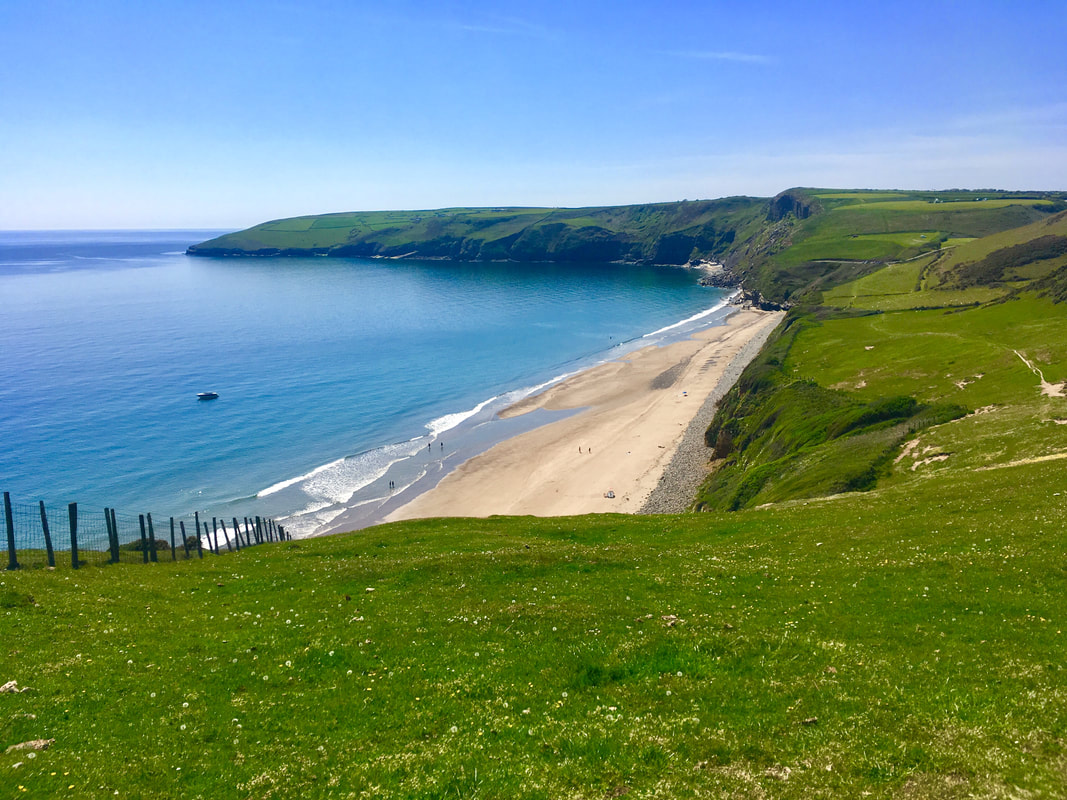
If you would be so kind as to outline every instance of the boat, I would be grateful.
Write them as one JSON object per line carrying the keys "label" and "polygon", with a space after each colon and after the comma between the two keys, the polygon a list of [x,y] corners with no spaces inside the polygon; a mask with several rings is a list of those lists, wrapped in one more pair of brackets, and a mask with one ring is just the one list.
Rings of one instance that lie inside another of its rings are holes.
{"label": "boat", "polygon": [[218,393],[213,391],[203,392],[197,394],[198,401],[204,401],[217,399],[219,397]]}

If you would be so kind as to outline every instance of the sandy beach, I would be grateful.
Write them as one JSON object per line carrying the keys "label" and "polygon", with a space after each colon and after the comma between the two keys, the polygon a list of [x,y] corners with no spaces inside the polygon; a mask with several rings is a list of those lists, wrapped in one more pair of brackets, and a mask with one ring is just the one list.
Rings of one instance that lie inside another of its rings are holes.
{"label": "sandy beach", "polygon": [[725,325],[709,328],[684,341],[661,347],[648,347],[583,372],[504,410],[500,416],[518,416],[538,408],[581,411],[568,417],[507,440],[462,464],[432,489],[388,515],[387,521],[428,517],[510,515],[554,516],[609,512],[635,513],[641,510],[663,478],[684,439],[699,434],[693,424],[700,413],[728,389],[784,314],[743,308],[729,317]]}

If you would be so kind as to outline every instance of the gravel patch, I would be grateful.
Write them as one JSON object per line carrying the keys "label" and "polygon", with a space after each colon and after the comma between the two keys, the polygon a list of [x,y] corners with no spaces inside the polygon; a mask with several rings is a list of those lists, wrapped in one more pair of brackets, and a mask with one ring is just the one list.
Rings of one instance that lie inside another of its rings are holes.
{"label": "gravel patch", "polygon": [[737,381],[744,369],[756,356],[776,326],[770,326],[763,330],[747,343],[727,366],[722,376],[686,429],[681,442],[665,470],[658,485],[651,493],[637,513],[642,514],[659,514],[680,513],[690,510],[698,489],[706,477],[710,453],[704,441],[704,436],[714,417],[721,399]]}

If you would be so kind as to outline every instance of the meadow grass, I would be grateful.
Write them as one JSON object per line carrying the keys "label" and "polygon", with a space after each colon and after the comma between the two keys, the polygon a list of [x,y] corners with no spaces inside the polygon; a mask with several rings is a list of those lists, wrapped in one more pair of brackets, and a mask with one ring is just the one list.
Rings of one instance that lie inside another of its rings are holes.
{"label": "meadow grass", "polygon": [[813,236],[803,240],[787,250],[779,259],[783,264],[797,264],[807,261],[823,259],[862,260],[887,260],[900,258],[903,253],[937,248],[944,235],[936,231],[905,231],[879,234],[847,235],[834,231],[821,236]]}
{"label": "meadow grass", "polygon": [[919,478],[871,493],[720,515],[423,521],[248,551],[202,562],[8,573],[0,577],[1,675],[33,690],[0,696],[2,744],[54,737],[54,745],[31,760],[25,752],[0,755],[0,770],[13,796],[390,797],[842,797],[1058,796],[1067,778],[1064,618],[1063,497],[1051,491],[1062,471],[1054,462],[972,474],[967,482]]}

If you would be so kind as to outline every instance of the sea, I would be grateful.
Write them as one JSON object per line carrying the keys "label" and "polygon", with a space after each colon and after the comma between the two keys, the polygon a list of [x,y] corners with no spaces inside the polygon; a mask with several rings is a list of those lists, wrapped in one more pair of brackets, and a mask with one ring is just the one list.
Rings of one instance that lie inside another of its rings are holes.
{"label": "sea", "polygon": [[[186,248],[223,231],[0,231],[0,488],[18,502],[83,505],[158,516],[273,516],[296,537],[367,525],[432,486],[458,464],[504,439],[559,417],[548,410],[501,420],[499,410],[580,370],[646,346],[666,344],[724,320],[728,311],[726,291],[700,286],[692,269],[615,264],[479,263],[351,258],[211,258],[186,256]],[[198,400],[201,392],[217,392],[218,399]]]}

